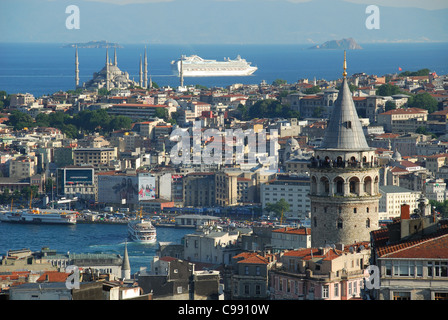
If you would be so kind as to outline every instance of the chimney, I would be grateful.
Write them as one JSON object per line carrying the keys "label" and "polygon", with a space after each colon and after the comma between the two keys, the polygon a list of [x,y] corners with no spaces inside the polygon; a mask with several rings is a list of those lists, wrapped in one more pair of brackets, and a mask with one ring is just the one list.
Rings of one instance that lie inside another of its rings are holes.
{"label": "chimney", "polygon": [[409,220],[410,218],[410,205],[406,204],[402,204],[401,207],[401,214],[400,216],[401,220]]}

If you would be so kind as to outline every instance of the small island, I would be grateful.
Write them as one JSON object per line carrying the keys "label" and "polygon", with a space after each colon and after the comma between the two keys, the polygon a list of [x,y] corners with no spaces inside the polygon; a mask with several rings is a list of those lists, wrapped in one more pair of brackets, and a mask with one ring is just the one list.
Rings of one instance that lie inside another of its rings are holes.
{"label": "small island", "polygon": [[100,41],[91,41],[84,43],[73,43],[62,46],[65,48],[76,48],[74,47],[81,48],[123,48],[122,46],[117,43],[112,43],[102,40]]}
{"label": "small island", "polygon": [[328,41],[320,45],[318,45],[308,48],[311,49],[333,49],[354,50],[358,50],[363,48],[358,44],[356,42],[353,38],[348,38],[346,39],[338,40],[334,40]]}

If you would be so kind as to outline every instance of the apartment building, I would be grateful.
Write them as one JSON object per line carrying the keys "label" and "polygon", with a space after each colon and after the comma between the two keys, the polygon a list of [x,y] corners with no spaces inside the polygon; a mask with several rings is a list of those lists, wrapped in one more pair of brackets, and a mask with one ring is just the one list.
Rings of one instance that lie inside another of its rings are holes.
{"label": "apartment building", "polygon": [[362,297],[362,291],[364,288],[365,271],[370,257],[370,247],[368,242],[361,242],[347,246],[338,244],[333,247],[300,249],[287,251],[281,257],[275,268],[271,269],[270,276],[270,287],[271,299],[276,300],[341,300],[358,299]]}
{"label": "apartment building", "polygon": [[84,164],[93,165],[91,166],[97,167],[101,165],[110,165],[112,161],[117,160],[117,148],[77,148],[79,149],[74,149],[73,153],[74,163],[75,166],[80,166]]}
{"label": "apartment building", "polygon": [[414,191],[401,187],[397,186],[380,186],[379,188],[381,196],[379,203],[379,220],[388,220],[401,216],[401,206],[405,204],[409,205],[411,212],[418,208],[418,200],[422,192]]}
{"label": "apartment building", "polygon": [[240,250],[239,246],[236,244],[239,236],[239,232],[211,231],[208,230],[202,233],[196,233],[185,235],[184,240],[184,259],[194,262],[210,263],[215,264],[229,264],[232,257],[236,255]]}
{"label": "apartment building", "polygon": [[270,254],[251,252],[243,252],[233,257],[234,264],[234,270],[230,279],[228,294],[230,295],[229,299],[234,300],[242,300],[249,299],[253,300],[264,299],[268,299],[269,297],[268,291],[269,287],[269,270],[276,261],[274,255]]}
{"label": "apartment building", "polygon": [[399,108],[380,113],[378,117],[377,123],[384,126],[385,131],[390,132],[404,132],[415,131],[419,126],[424,126],[427,120],[428,115],[428,111],[424,109],[416,108],[407,108],[405,109]]}
{"label": "apartment building", "polygon": [[20,157],[13,158],[9,160],[9,177],[11,178],[22,179],[29,178],[35,174],[36,172],[36,164],[34,159],[26,156],[18,156]]}
{"label": "apartment building", "polygon": [[276,178],[268,182],[261,184],[260,195],[262,207],[264,209],[268,203],[275,203],[283,198],[287,201],[290,206],[290,210],[288,212],[284,212],[284,218],[297,219],[306,219],[311,209],[308,195],[310,191],[310,179],[308,176],[286,175],[282,175],[278,174]]}
{"label": "apartment building", "polygon": [[379,287],[372,289],[369,294],[379,300],[448,300],[448,223],[444,220],[437,221],[434,216],[426,216],[412,219],[407,213],[384,229],[377,230],[372,233],[372,263],[378,267]]}
{"label": "apartment building", "polygon": [[273,249],[285,249],[289,250],[290,249],[307,248],[311,247],[311,229],[303,227],[297,228],[287,227],[272,230],[271,237],[271,245]]}

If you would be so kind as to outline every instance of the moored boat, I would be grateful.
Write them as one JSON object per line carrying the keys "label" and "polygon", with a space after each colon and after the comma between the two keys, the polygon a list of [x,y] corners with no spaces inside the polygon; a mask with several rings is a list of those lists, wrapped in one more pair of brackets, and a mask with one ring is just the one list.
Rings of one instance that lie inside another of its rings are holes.
{"label": "moored boat", "polygon": [[65,224],[72,225],[76,224],[77,211],[54,209],[44,209],[32,208],[34,209],[13,210],[0,214],[0,221],[8,223],[36,224]]}

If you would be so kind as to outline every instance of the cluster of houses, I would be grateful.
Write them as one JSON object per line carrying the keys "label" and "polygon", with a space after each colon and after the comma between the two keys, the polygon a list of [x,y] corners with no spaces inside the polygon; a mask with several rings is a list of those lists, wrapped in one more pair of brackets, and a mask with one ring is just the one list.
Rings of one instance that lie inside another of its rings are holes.
{"label": "cluster of houses", "polygon": [[[124,299],[128,298],[145,299],[386,299],[447,299],[447,227],[426,200],[447,201],[448,147],[447,123],[448,107],[448,77],[432,74],[421,77],[392,78],[391,82],[410,94],[429,93],[439,103],[439,111],[431,113],[424,109],[408,107],[408,95],[378,96],[375,90],[386,82],[386,78],[357,73],[346,80],[355,88],[351,95],[368,145],[375,150],[379,175],[378,187],[380,195],[378,214],[381,228],[372,232],[370,241],[331,245],[316,248],[311,246],[310,166],[316,148],[320,148],[338,93],[340,81],[302,80],[290,85],[233,85],[226,88],[176,90],[171,88],[149,89],[112,89],[107,96],[98,96],[96,92],[60,93],[36,99],[28,94],[13,94],[9,105],[4,111],[4,124],[0,126],[0,193],[20,191],[27,186],[37,186],[43,205],[55,204],[61,198],[73,200],[73,205],[98,210],[109,206],[153,213],[181,211],[186,208],[210,210],[217,214],[255,220],[263,214],[273,215],[266,210],[283,199],[288,205],[279,218],[282,225],[254,224],[247,229],[225,227],[211,224],[185,237],[182,244],[160,244],[159,251],[150,268],[131,276],[122,274],[127,268],[126,257],[89,257],[84,267],[82,289],[65,289],[65,265],[76,263],[77,257],[66,255],[60,258],[55,252],[9,252],[0,263],[0,278],[3,288],[9,287],[9,299],[42,294],[31,283],[49,286],[55,297],[73,299],[85,297]],[[35,116],[41,112],[51,113],[61,109],[71,114],[82,111],[103,109],[111,115],[122,115],[133,119],[132,127],[114,131],[107,135],[94,134],[68,138],[57,128],[27,128],[15,131],[7,124],[8,112],[16,110]],[[280,101],[299,113],[301,118],[273,118],[241,119],[241,109],[268,99]],[[203,154],[212,143],[224,149],[216,162],[175,161],[179,156]],[[240,158],[234,156],[235,136],[229,141],[224,138],[226,130],[243,133]],[[366,271],[369,265],[377,266],[382,285],[372,285],[373,276]],[[182,132],[187,138],[188,146],[176,150]],[[47,267],[39,278],[35,273],[39,265]],[[209,129],[215,129],[212,140],[203,134]],[[230,159],[225,157],[227,142],[231,145]],[[53,288],[52,277],[64,280]],[[389,100],[396,108],[385,111]],[[309,89],[318,87],[318,93],[307,93]],[[199,127],[200,139],[195,138],[195,130]],[[29,271],[22,272],[24,264],[30,265]],[[48,181],[54,182],[54,187],[48,188]],[[419,133],[421,126],[428,130]],[[250,140],[256,134],[259,140]],[[29,284],[15,286],[16,282]]]}

